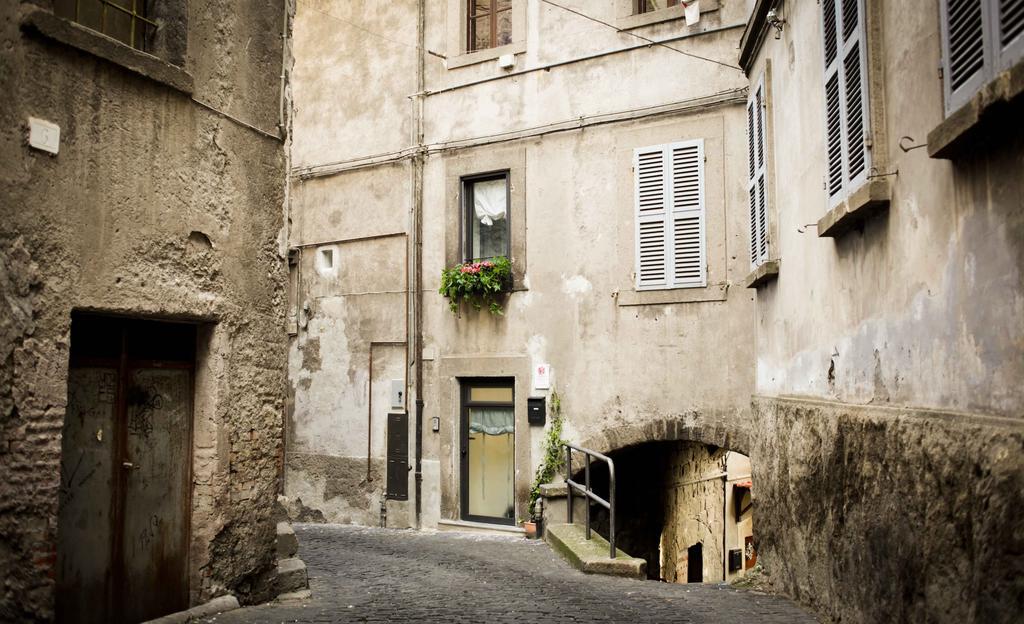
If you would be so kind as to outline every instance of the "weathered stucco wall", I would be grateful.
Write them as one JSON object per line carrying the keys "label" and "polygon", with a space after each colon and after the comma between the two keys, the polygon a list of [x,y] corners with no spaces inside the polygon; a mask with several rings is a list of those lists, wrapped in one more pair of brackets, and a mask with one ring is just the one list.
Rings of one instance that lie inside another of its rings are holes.
{"label": "weathered stucco wall", "polygon": [[[522,519],[530,480],[539,457],[541,429],[526,425],[525,398],[548,394],[532,387],[531,367],[547,362],[565,406],[567,438],[579,441],[616,429],[675,419],[744,431],[753,381],[752,292],[733,287],[747,272],[743,160],[729,158],[744,149],[742,72],[643,42],[542,2],[525,2],[512,39],[523,44],[510,76],[492,60],[466,64],[459,56],[458,0],[430,0],[425,7],[426,48],[443,56],[425,54],[423,214],[424,527],[459,518],[458,377],[502,376],[516,379],[516,515]],[[383,463],[387,387],[400,369],[377,373],[377,357],[400,358],[401,347],[374,349],[374,380],[367,382],[369,342],[405,340],[404,238],[348,239],[411,232],[411,212],[415,203],[414,169],[408,157],[416,145],[416,1],[406,0],[383,9],[357,8],[345,2],[299,2],[296,16],[295,138],[290,245],[304,247],[289,370],[294,402],[289,428],[287,492],[295,512],[336,521],[376,523],[382,478],[372,467]],[[703,139],[706,151],[708,287],[670,292],[672,303],[654,303],[633,291],[634,247],[633,148],[688,139]],[[513,259],[520,278],[501,319],[465,310],[457,319],[437,291],[441,269],[458,261],[459,176],[509,168],[512,182]],[[672,44],[683,51],[730,63],[740,31],[745,6],[721,1],[689,29],[681,19],[637,29],[646,38],[689,36]],[[310,269],[317,243],[336,243],[349,273],[329,278]],[[390,502],[388,523],[414,524],[411,503]],[[604,20],[617,20],[617,3],[588,3],[577,8]],[[585,128],[517,138],[515,133],[565,121]],[[370,480],[366,479],[367,432],[372,434]],[[376,68],[365,81],[358,76],[366,65]],[[428,426],[433,416],[441,420],[437,434]],[[369,392],[373,391],[373,414],[367,415]],[[334,140],[343,127],[347,140]]]}
{"label": "weathered stucco wall", "polygon": [[1022,212],[1024,135],[1019,124],[1008,124],[977,149],[953,161],[929,158],[928,149],[901,150],[897,144],[920,145],[944,118],[940,66],[939,3],[887,3],[868,0],[868,56],[877,67],[870,93],[874,122],[885,138],[871,145],[872,157],[889,161],[881,171],[892,188],[889,208],[837,239],[817,237],[813,226],[800,234],[796,228],[820,220],[828,208],[822,181],[825,174],[821,7],[813,3],[784,2],[779,12],[786,21],[780,40],[769,33],[748,74],[753,82],[763,75],[769,87],[768,120],[774,156],[771,166],[777,201],[771,216],[778,224],[779,277],[757,292],[757,399],[751,440],[760,558],[781,588],[833,619],[852,622],[909,621],[993,622],[1018,620],[1022,603],[1019,518],[1024,474],[1021,443],[1024,401],[1024,216]]}
{"label": "weathered stucco wall", "polygon": [[[266,596],[260,579],[273,561],[273,511],[278,487],[286,345],[283,331],[284,271],[278,239],[283,226],[284,144],[196,103],[188,94],[20,26],[35,4],[6,0],[0,13],[0,89],[4,94],[0,140],[0,292],[4,301],[0,315],[0,473],[0,568],[3,572],[0,619],[11,622],[52,618],[61,431],[66,401],[70,313],[74,309],[201,322],[194,416],[191,572],[191,598],[194,603],[229,589],[247,600]],[[233,2],[191,0],[190,4],[186,69],[194,81],[193,98],[276,135],[279,100],[277,86],[281,72],[283,4],[275,1],[256,10]],[[61,127],[60,153],[54,157],[26,146],[27,117],[45,118]]]}

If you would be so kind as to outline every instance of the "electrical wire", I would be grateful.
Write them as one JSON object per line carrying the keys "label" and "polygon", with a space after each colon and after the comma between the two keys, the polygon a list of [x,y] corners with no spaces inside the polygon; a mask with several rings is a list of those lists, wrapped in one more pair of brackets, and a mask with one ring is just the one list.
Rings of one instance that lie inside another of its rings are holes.
{"label": "electrical wire", "polygon": [[656,45],[673,51],[685,56],[701,60],[739,71],[744,71],[739,66],[733,65],[720,61],[699,55],[687,52],[627,30],[621,29],[609,23],[571,8],[559,4],[550,0],[540,0],[544,3],[563,10],[583,18],[605,26],[614,30],[618,33],[628,35],[645,41],[652,45]]}

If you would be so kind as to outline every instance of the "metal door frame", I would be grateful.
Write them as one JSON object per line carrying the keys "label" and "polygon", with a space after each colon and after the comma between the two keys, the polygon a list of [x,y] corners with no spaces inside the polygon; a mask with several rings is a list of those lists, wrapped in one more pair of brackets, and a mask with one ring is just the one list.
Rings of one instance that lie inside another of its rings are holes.
{"label": "metal door frame", "polygon": [[[460,378],[460,405],[459,442],[460,464],[459,484],[460,488],[460,516],[462,520],[492,524],[515,526],[518,507],[516,499],[516,438],[519,430],[515,425],[515,405],[516,397],[514,377],[487,377],[485,378]],[[507,407],[513,409],[513,448],[512,452],[513,486],[513,517],[509,518],[473,515],[469,513],[469,462],[468,453],[469,431],[469,408],[474,407]],[[471,387],[485,387],[508,388],[512,390],[512,402],[493,402],[469,401]]]}

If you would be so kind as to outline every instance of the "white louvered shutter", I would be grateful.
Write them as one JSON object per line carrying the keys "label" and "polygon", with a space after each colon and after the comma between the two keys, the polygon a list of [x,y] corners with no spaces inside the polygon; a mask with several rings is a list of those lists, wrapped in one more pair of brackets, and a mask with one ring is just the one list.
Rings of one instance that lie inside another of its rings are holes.
{"label": "white louvered shutter", "polygon": [[1024,0],[940,0],[941,16],[945,108],[947,116],[961,107],[986,83],[1024,58]]}
{"label": "white louvered shutter", "polygon": [[763,76],[747,102],[748,160],[748,183],[747,187],[750,215],[750,250],[751,265],[754,269],[768,259],[768,223],[766,197],[766,157],[765,146],[766,132],[765,93]]}
{"label": "white louvered shutter", "polygon": [[869,130],[868,90],[863,0],[822,0],[822,16],[825,75],[825,118],[827,166],[826,186],[831,206],[843,199],[850,190],[866,180],[870,166],[870,154],[865,140]]}
{"label": "white louvered shutter", "polygon": [[998,8],[993,11],[996,17],[997,46],[998,62],[997,71],[1005,71],[1022,58],[1024,58],[1024,0],[998,0]]}
{"label": "white louvered shutter", "polygon": [[985,80],[985,26],[987,10],[985,6],[987,0],[941,0],[942,17],[943,69],[945,96],[945,105],[947,114],[961,107],[978,90]]}
{"label": "white louvered shutter", "polygon": [[634,165],[636,185],[636,285],[638,290],[683,287],[702,287],[706,285],[705,225],[703,161],[703,141],[689,141],[637,149],[634,155]]}

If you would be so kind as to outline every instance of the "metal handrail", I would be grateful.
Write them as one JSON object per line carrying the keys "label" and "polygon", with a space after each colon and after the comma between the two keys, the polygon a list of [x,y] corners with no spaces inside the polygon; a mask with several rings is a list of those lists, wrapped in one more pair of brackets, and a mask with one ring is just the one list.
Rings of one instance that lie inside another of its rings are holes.
{"label": "metal handrail", "polygon": [[[614,559],[616,555],[615,534],[615,477],[614,464],[612,459],[598,452],[573,445],[565,442],[566,454],[566,471],[568,518],[569,525],[573,523],[573,489],[580,491],[584,496],[609,510],[609,532],[610,558]],[[590,472],[591,456],[604,461],[608,464],[609,476],[609,500],[605,500],[594,493],[590,485]],[[580,484],[572,480],[572,450],[583,453],[586,457],[584,469],[585,485]],[[589,500],[585,508],[585,536],[587,540],[591,539],[590,516],[590,505]]]}

